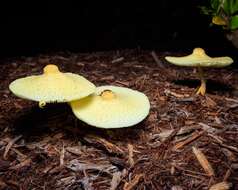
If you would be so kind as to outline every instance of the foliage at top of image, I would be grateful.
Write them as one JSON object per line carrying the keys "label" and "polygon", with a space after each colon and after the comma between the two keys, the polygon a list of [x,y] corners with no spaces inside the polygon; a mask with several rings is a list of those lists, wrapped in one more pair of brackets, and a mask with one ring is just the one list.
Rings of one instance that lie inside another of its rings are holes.
{"label": "foliage at top of image", "polygon": [[203,14],[212,16],[212,23],[214,24],[223,26],[223,29],[232,31],[238,29],[238,0],[210,0],[209,5],[210,6],[204,6],[200,7]]}

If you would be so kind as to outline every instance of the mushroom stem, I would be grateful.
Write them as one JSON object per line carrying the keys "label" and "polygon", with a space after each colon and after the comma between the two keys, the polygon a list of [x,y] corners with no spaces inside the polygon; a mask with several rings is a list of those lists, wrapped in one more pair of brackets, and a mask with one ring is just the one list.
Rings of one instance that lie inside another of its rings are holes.
{"label": "mushroom stem", "polygon": [[40,101],[39,103],[39,107],[42,108],[44,108],[46,104],[46,102],[44,101]]}
{"label": "mushroom stem", "polygon": [[206,92],[206,79],[204,77],[203,71],[201,67],[198,67],[198,73],[201,83],[201,84],[196,93],[197,95],[202,94],[200,95],[204,96]]}

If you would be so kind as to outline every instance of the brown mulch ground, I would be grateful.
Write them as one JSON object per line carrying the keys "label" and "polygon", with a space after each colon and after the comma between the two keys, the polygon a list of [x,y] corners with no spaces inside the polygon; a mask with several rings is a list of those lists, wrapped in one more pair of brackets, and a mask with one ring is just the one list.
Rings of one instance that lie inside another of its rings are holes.
{"label": "brown mulch ground", "polygon": [[[86,54],[64,53],[6,60],[2,61],[0,74],[0,189],[56,189],[60,190],[121,189],[128,190],[163,189],[174,190],[209,189],[212,185],[223,182],[228,185],[232,185],[231,189],[238,189],[238,71],[237,67],[229,67],[222,69],[207,69],[208,89],[207,95],[203,97],[194,95],[195,88],[200,84],[194,69],[176,67],[165,62],[163,58],[169,52],[156,52],[162,65],[156,63],[150,51],[134,50],[124,50],[126,51],[103,52]],[[43,67],[48,63],[56,64],[60,67],[61,71],[79,73],[99,86],[108,84],[127,87],[144,92],[149,97],[151,104],[151,110],[149,116],[141,123],[131,128],[112,130],[104,130],[91,127],[81,122],[75,118],[67,104],[47,105],[44,109],[40,109],[37,103],[18,98],[9,92],[8,87],[9,83],[15,79],[28,75],[41,73]]]}

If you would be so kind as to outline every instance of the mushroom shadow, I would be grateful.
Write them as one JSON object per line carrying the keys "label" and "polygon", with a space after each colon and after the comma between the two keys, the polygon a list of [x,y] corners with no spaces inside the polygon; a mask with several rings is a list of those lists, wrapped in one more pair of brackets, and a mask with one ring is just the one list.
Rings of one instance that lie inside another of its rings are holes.
{"label": "mushroom shadow", "polygon": [[126,141],[138,140],[140,133],[141,132],[142,132],[145,127],[144,121],[136,125],[130,127],[120,128],[113,128],[109,129],[99,128],[92,126],[89,125],[75,118],[77,124],[72,128],[64,128],[67,130],[73,132],[74,135],[80,136],[82,137],[88,135],[94,135],[102,137],[106,139],[111,139],[125,142]]}
{"label": "mushroom shadow", "polygon": [[[207,92],[211,93],[216,92],[233,92],[231,91],[235,90],[233,86],[217,81],[213,81],[215,80],[208,79],[206,84],[207,86]],[[195,79],[186,79],[182,80],[173,80],[172,82],[177,85],[187,86],[191,88],[196,88],[200,85],[200,81]]]}
{"label": "mushroom shadow", "polygon": [[48,133],[52,131],[56,130],[62,126],[66,125],[73,121],[69,120],[69,118],[71,111],[70,107],[66,104],[47,104],[45,108],[42,109],[37,106],[32,107],[30,108],[26,108],[22,110],[22,114],[16,118],[13,122],[14,133],[18,134],[22,134],[25,138],[38,137]]}
{"label": "mushroom shadow", "polygon": [[60,130],[62,130],[70,136],[75,136],[76,138],[81,137],[88,135],[95,135],[100,136],[107,139],[112,139],[122,141],[129,141],[133,139],[135,140],[138,139],[140,131],[144,128],[143,122],[136,125],[128,128],[112,129],[106,129],[94,127],[87,124],[82,121],[78,120],[73,114],[70,107],[66,104],[47,104],[45,108],[42,109],[37,106],[34,106],[30,108],[24,108],[21,115],[14,119],[12,127],[14,128],[13,133],[16,135],[23,135],[27,141],[31,141],[39,138],[45,135],[55,133]]}

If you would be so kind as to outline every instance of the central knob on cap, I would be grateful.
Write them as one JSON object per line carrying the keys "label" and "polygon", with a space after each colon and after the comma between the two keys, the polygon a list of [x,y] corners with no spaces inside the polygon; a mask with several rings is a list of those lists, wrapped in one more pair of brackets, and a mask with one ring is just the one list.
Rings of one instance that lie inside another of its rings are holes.
{"label": "central knob on cap", "polygon": [[115,98],[117,96],[110,90],[103,90],[105,91],[101,92],[100,96],[104,99],[106,100],[110,100]]}
{"label": "central knob on cap", "polygon": [[44,74],[56,73],[60,72],[57,66],[52,64],[48,64],[50,65],[45,66],[43,70],[44,72]]}
{"label": "central knob on cap", "polygon": [[194,54],[200,55],[204,55],[205,53],[205,51],[201,48],[195,48],[193,51]]}

